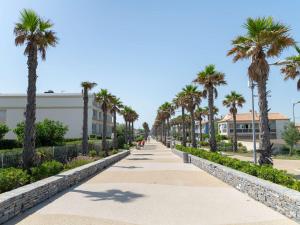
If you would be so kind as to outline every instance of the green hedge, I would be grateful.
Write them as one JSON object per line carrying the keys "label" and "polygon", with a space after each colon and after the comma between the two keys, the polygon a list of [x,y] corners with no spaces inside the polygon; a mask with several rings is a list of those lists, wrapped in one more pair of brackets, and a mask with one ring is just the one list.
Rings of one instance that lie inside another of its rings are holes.
{"label": "green hedge", "polygon": [[270,181],[274,183],[282,185],[295,190],[300,191],[300,181],[294,178],[294,176],[290,174],[283,170],[279,170],[272,167],[263,165],[263,166],[258,165],[245,161],[243,161],[225,156],[224,156],[217,152],[211,152],[199,149],[181,146],[177,144],[176,149],[186,152],[198,157],[229,167],[243,172],[260,178],[266,180]]}

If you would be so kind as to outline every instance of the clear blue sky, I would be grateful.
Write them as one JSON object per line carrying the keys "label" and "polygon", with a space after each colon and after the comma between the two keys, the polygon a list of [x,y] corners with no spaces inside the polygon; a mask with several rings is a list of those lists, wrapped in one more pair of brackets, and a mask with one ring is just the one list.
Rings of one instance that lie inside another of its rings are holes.
{"label": "clear blue sky", "polygon": [[[24,47],[14,47],[13,24],[18,21],[20,9],[29,8],[36,10],[42,17],[51,19],[54,24],[54,28],[60,40],[58,47],[49,49],[46,62],[39,62],[37,87],[39,92],[51,89],[57,92],[80,92],[80,82],[85,80],[94,81],[99,84],[97,88],[106,88],[122,99],[124,103],[132,106],[140,115],[139,125],[144,121],[153,122],[157,107],[165,101],[170,101],[183,86],[189,83],[195,78],[198,71],[208,64],[216,64],[217,69],[225,73],[228,86],[219,89],[219,97],[215,103],[223,115],[228,111],[221,106],[222,98],[232,90],[242,93],[249,101],[241,111],[248,111],[250,107],[250,92],[247,86],[247,68],[249,61],[233,63],[231,58],[225,55],[230,46],[230,41],[236,36],[244,33],[242,25],[247,17],[271,16],[289,25],[292,29],[291,34],[296,40],[300,41],[300,2],[295,0],[276,1],[272,0],[258,0],[244,1],[228,0],[224,1],[210,0],[179,1],[173,0],[153,0],[149,1],[133,0],[88,0],[56,0],[48,1],[26,0],[2,0],[0,8],[0,55],[1,93],[25,93],[27,86],[27,75],[26,58],[23,54]],[[278,68],[273,68],[271,72],[268,87],[271,91],[271,96],[269,100],[271,111],[281,112],[292,117],[292,102],[300,99],[300,93],[296,91],[296,81],[284,82]],[[296,109],[296,116],[300,122],[300,104]],[[283,54],[282,58],[295,52],[291,49]],[[208,104],[204,100],[203,105]]]}

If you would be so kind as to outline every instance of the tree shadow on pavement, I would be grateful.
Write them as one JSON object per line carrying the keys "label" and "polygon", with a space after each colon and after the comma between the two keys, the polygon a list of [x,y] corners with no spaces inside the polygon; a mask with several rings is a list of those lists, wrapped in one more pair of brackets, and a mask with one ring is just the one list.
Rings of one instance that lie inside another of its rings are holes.
{"label": "tree shadow on pavement", "polygon": [[129,158],[126,160],[151,160],[153,159],[147,158]]}
{"label": "tree shadow on pavement", "polygon": [[111,167],[118,168],[131,169],[135,169],[142,168],[144,167],[136,166],[113,166]]}
{"label": "tree shadow on pavement", "polygon": [[142,156],[146,156],[153,155],[155,154],[146,153],[148,154],[144,153],[146,154],[142,153],[140,154],[138,153],[136,154],[132,154],[130,155]]}
{"label": "tree shadow on pavement", "polygon": [[91,198],[93,202],[94,201],[103,201],[110,200],[118,202],[125,203],[131,202],[138,198],[144,197],[144,195],[128,191],[123,191],[116,189],[113,189],[102,192],[87,191],[81,190],[73,190],[73,192],[81,193],[86,195],[87,198]]}

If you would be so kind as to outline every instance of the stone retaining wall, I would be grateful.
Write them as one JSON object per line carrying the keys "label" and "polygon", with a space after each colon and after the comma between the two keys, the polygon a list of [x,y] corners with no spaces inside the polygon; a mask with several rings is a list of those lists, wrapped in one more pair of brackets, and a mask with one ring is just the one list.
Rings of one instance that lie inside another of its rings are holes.
{"label": "stone retaining wall", "polygon": [[2,194],[0,194],[0,225],[13,217],[38,204],[60,192],[78,183],[102,170],[129,155],[130,151],[126,150],[119,153],[73,169],[45,179],[35,182]]}
{"label": "stone retaining wall", "polygon": [[[288,217],[300,223],[300,192],[282,186],[253,176],[221,165],[189,154],[189,161],[196,166],[235,188],[240,191],[247,194],[247,195],[271,208]],[[173,153],[182,158],[182,152],[175,149],[171,149]]]}

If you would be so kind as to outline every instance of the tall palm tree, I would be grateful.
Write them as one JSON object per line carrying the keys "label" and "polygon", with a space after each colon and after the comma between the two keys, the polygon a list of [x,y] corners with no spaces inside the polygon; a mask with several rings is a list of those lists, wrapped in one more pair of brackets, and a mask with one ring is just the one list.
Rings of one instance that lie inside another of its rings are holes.
{"label": "tall palm tree", "polygon": [[195,117],[198,119],[199,123],[199,138],[201,143],[203,140],[202,127],[202,123],[203,119],[206,114],[204,114],[209,112],[204,110],[206,109],[205,108],[199,107],[198,107],[195,112]]}
{"label": "tall palm tree", "polygon": [[229,110],[232,115],[233,119],[233,131],[234,135],[233,142],[233,151],[237,151],[237,140],[236,125],[236,121],[237,107],[242,107],[245,102],[245,101],[244,97],[240,94],[239,94],[234,91],[233,90],[230,94],[226,95],[224,100],[223,101],[223,105],[228,108],[229,108]]}
{"label": "tall palm tree", "polygon": [[247,32],[244,36],[239,36],[232,41],[233,48],[229,50],[228,55],[234,55],[233,61],[235,62],[242,59],[251,59],[251,63],[248,69],[248,75],[253,81],[257,83],[259,99],[259,103],[260,121],[259,120],[260,128],[260,143],[262,148],[259,160],[259,164],[272,164],[272,160],[271,156],[272,150],[272,145],[270,141],[270,131],[268,115],[268,107],[267,94],[268,96],[267,87],[267,83],[269,75],[269,65],[267,61],[267,57],[277,57],[287,47],[294,45],[295,42],[289,35],[290,28],[279,22],[275,22],[272,17],[262,17],[260,18],[248,18],[244,26]]}
{"label": "tall palm tree", "polygon": [[[132,141],[134,141],[134,122],[138,120],[139,116],[136,111],[132,110],[131,111],[129,115],[129,127],[130,135],[129,142],[131,145]],[[130,125],[131,123],[131,127]]]}
{"label": "tall palm tree", "polygon": [[103,122],[102,141],[102,148],[105,152],[105,155],[108,156],[108,147],[106,139],[107,137],[107,114],[110,109],[111,109],[112,105],[112,103],[113,95],[110,94],[107,89],[101,89],[96,95],[96,101],[100,103],[101,103],[101,108],[103,112]]}
{"label": "tall palm tree", "polygon": [[186,147],[186,131],[185,114],[185,107],[184,94],[182,90],[181,92],[179,92],[173,100],[173,102],[175,106],[175,108],[177,108],[181,107],[181,114],[182,130],[182,136],[181,145],[185,147]]}
{"label": "tall palm tree", "polygon": [[26,108],[25,133],[24,141],[23,162],[23,167],[27,169],[34,165],[35,145],[35,132],[36,110],[36,87],[38,59],[38,53],[40,53],[42,60],[46,60],[46,51],[49,46],[55,47],[57,43],[57,38],[54,31],[50,29],[54,26],[49,20],[45,20],[40,17],[32,10],[22,10],[19,22],[15,26],[14,30],[15,38],[15,42],[16,46],[25,44],[26,45],[24,53],[27,56],[28,76],[27,103]]}
{"label": "tall palm tree", "polygon": [[166,127],[165,140],[165,144],[167,144],[166,138],[170,136],[170,120],[171,116],[175,113],[174,108],[174,107],[171,103],[167,102],[166,102],[160,106],[159,109],[160,113],[162,114],[164,119],[166,122]]}
{"label": "tall palm tree", "polygon": [[111,103],[111,112],[113,115],[113,148],[116,149],[118,148],[117,136],[116,127],[116,121],[117,113],[121,113],[120,112],[123,106],[121,100],[115,96],[112,96]]}
{"label": "tall palm tree", "polygon": [[298,76],[297,87],[298,92],[300,89],[300,47],[296,45],[295,46],[295,50],[296,50],[298,55],[291,56],[286,58],[284,61],[275,63],[275,65],[283,65],[282,69],[281,67],[281,72],[285,75],[284,80],[292,79],[293,80],[297,78]]}
{"label": "tall palm tree", "polygon": [[190,131],[191,137],[192,147],[197,147],[195,133],[195,113],[196,105],[197,107],[200,103],[201,99],[203,95],[202,92],[197,90],[197,86],[191,85],[186,85],[183,89],[184,96],[185,108],[190,112],[191,124],[191,128],[190,126],[191,133]]}
{"label": "tall palm tree", "polygon": [[148,123],[146,122],[145,121],[142,125],[144,130],[144,140],[147,140],[149,135],[150,130],[149,127]]}
{"label": "tall palm tree", "polygon": [[82,154],[85,155],[87,154],[88,150],[88,99],[88,91],[95,87],[97,84],[93,82],[92,82],[85,81],[81,83],[81,87],[84,89],[82,90],[83,96],[83,117],[82,136]]}
{"label": "tall palm tree", "polygon": [[224,73],[217,71],[216,70],[214,65],[207,65],[203,71],[199,72],[197,78],[193,81],[203,86],[204,88],[203,95],[208,97],[209,117],[210,139],[210,147],[211,151],[216,151],[217,149],[215,134],[214,117],[214,99],[217,98],[218,93],[217,91],[217,87],[221,85],[226,85],[225,77]]}
{"label": "tall palm tree", "polygon": [[121,113],[125,122],[125,134],[124,132],[125,143],[128,144],[129,136],[129,126],[130,114],[132,110],[131,107],[127,106],[123,106],[123,110],[122,108]]}

